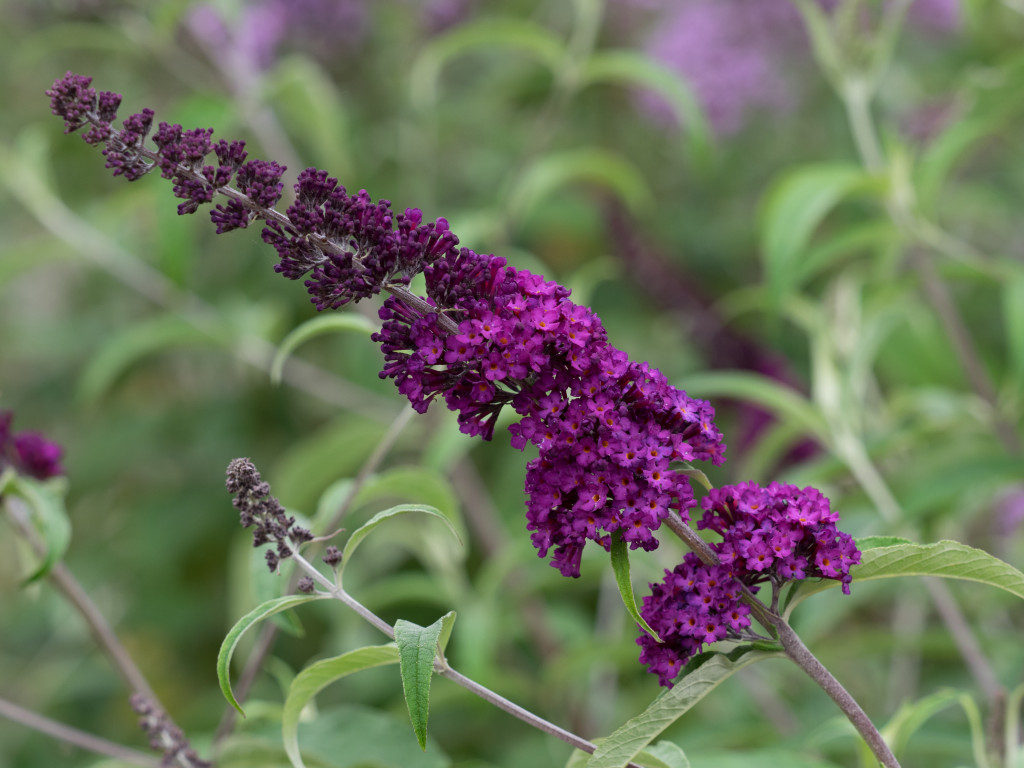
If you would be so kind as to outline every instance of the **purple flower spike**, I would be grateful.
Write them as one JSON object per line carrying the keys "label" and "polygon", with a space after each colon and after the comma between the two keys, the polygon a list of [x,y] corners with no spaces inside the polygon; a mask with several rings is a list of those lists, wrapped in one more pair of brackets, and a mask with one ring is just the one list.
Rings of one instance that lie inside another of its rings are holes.
{"label": "purple flower spike", "polygon": [[642,647],[640,659],[658,677],[661,685],[668,687],[690,657],[717,640],[757,639],[748,630],[750,608],[741,601],[743,586],[755,593],[763,583],[771,583],[776,589],[788,581],[807,578],[827,578],[841,581],[844,593],[850,594],[850,567],[860,562],[860,553],[850,536],[836,529],[837,514],[830,510],[829,500],[815,489],[773,483],[765,489],[751,482],[711,490],[700,503],[705,512],[697,527],[714,530],[724,539],[711,545],[721,563],[713,566],[702,563],[693,552],[686,555],[682,564],[667,572],[664,581],[651,585],[652,594],[644,598],[641,614],[662,640],[660,644],[645,632],[636,641]]}
{"label": "purple flower spike", "polygon": [[[318,310],[335,309],[385,291],[390,294],[379,311],[383,328],[373,337],[385,355],[380,377],[391,379],[419,413],[437,398],[457,413],[461,431],[490,440],[502,408],[510,405],[521,418],[510,430],[514,447],[537,446],[539,455],[527,468],[527,527],[542,558],[552,552],[552,564],[567,576],[579,576],[582,551],[588,540],[609,548],[612,534],[619,532],[631,547],[651,550],[659,545],[654,533],[673,512],[685,520],[695,503],[688,479],[671,464],[699,460],[722,464],[725,448],[710,405],[670,386],[663,374],[610,345],[600,319],[589,309],[569,301],[569,290],[540,276],[509,267],[504,259],[463,248],[443,217],[428,223],[414,207],[396,215],[387,200],[373,200],[365,190],[352,194],[324,171],[308,168],[298,175],[295,201],[284,214],[272,208],[281,199],[283,167],[273,162],[246,159],[243,143],[212,142],[212,131],[161,123],[154,138],[157,153],[141,146],[153,122],[149,110],[127,119],[123,132],[107,141],[108,165],[132,179],[157,163],[181,200],[178,213],[191,213],[219,192],[229,198],[209,213],[219,233],[244,228],[256,218],[265,222],[261,237],[279,253],[275,270],[292,280],[301,279]],[[74,105],[92,102],[88,80],[70,74],[53,86],[55,110],[75,121],[97,123],[99,114],[75,112]],[[425,276],[426,296],[414,296],[407,288],[416,274]],[[203,164],[212,151],[220,165]]]}

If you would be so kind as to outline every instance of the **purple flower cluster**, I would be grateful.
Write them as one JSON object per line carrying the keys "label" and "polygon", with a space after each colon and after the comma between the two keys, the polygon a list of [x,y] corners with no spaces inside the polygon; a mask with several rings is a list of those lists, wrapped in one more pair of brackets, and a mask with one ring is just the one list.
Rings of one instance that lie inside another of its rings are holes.
{"label": "purple flower cluster", "polygon": [[568,301],[568,290],[539,276],[506,266],[503,259],[462,249],[426,266],[425,273],[429,302],[462,319],[455,334],[447,334],[438,327],[438,315],[417,313],[392,296],[379,312],[385,324],[375,340],[380,341],[387,363],[381,375],[395,378],[400,390],[421,413],[438,394],[458,413],[462,432],[490,439],[500,408],[508,402],[523,419],[510,427],[513,447],[537,446],[540,456],[527,464],[528,526],[541,557],[554,547],[553,564],[566,576],[578,576],[583,546],[588,539],[609,548],[611,533],[620,532],[633,548],[654,549],[658,543],[652,534],[673,509],[688,520],[686,510],[695,504],[688,478],[669,467],[673,461],[709,460],[722,464],[724,449],[711,406],[670,386],[661,372],[631,360],[609,343],[600,319],[588,309]]}
{"label": "purple flower cluster", "polygon": [[[175,185],[175,195],[186,200],[178,213],[192,213],[219,191],[230,199],[210,212],[219,232],[246,226],[255,217],[266,221],[262,238],[279,252],[277,271],[291,279],[302,279],[317,309],[334,309],[384,291],[391,294],[379,312],[384,326],[374,337],[386,357],[381,378],[391,378],[420,413],[439,395],[458,414],[461,431],[490,440],[501,408],[508,403],[522,418],[510,428],[514,447],[537,446],[540,455],[527,466],[528,528],[542,557],[554,548],[553,563],[565,575],[578,576],[583,546],[588,539],[608,548],[612,533],[620,532],[633,548],[653,549],[658,543],[652,534],[673,510],[687,520],[687,510],[695,504],[688,478],[671,467],[673,462],[701,460],[723,463],[725,448],[710,405],[670,386],[662,374],[611,346],[600,320],[588,309],[568,301],[569,290],[534,274],[509,268],[503,259],[461,248],[444,219],[426,223],[416,208],[394,216],[387,201],[374,202],[364,190],[352,196],[324,171],[308,168],[297,177],[295,201],[283,215],[272,208],[280,196],[282,166],[246,158],[242,142],[212,142],[212,130],[187,131],[161,122],[154,138],[157,152],[142,147],[153,118],[149,111],[128,118],[119,134],[109,128],[114,115],[99,109],[100,100],[87,79],[69,73],[48,92],[54,113],[64,118],[69,131],[90,122],[109,138],[106,152],[119,154],[115,172],[133,179],[155,164]],[[406,290],[412,276],[423,273],[427,296],[418,298]],[[218,157],[218,166],[204,164],[211,151]]]}
{"label": "purple flower cluster", "polygon": [[750,623],[750,607],[741,601],[744,586],[754,593],[762,583],[770,582],[776,589],[787,581],[809,578],[827,578],[841,581],[844,593],[849,594],[850,567],[860,562],[860,553],[851,537],[835,528],[839,516],[830,509],[829,500],[814,488],[773,483],[766,488],[750,482],[714,489],[701,502],[704,514],[697,527],[716,531],[723,540],[711,545],[719,560],[719,565],[705,565],[692,552],[658,584],[652,584],[652,594],[644,598],[641,614],[660,637],[660,643],[644,632],[636,641],[642,648],[640,659],[658,677],[661,684],[668,687],[689,658],[708,644],[725,639],[744,639]]}
{"label": "purple flower cluster", "polygon": [[60,462],[63,452],[60,446],[45,439],[41,433],[26,431],[15,434],[10,431],[14,413],[7,411],[0,411],[0,472],[9,466],[18,472],[42,480],[65,474]]}
{"label": "purple flower cluster", "polygon": [[227,469],[226,489],[234,495],[233,504],[239,512],[241,525],[246,528],[253,526],[254,548],[269,543],[276,544],[276,550],[268,549],[266,555],[268,567],[273,573],[277,570],[280,560],[290,557],[292,553],[291,546],[313,539],[311,532],[297,525],[294,517],[289,517],[276,497],[270,495],[270,485],[262,480],[255,465],[249,459],[239,458],[231,461]]}

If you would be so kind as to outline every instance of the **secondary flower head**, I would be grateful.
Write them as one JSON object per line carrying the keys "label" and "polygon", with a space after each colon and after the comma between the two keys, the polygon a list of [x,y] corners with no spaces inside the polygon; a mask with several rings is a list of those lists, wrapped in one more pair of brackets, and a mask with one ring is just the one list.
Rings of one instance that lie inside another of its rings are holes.
{"label": "secondary flower head", "polygon": [[860,562],[860,553],[851,537],[835,528],[839,516],[830,509],[829,500],[815,489],[775,483],[765,488],[751,482],[714,489],[702,499],[703,516],[697,527],[714,530],[722,536],[722,541],[710,544],[720,560],[718,565],[705,565],[692,552],[659,583],[651,585],[652,593],[643,600],[642,616],[661,638],[660,644],[645,632],[636,641],[642,648],[640,659],[668,687],[690,657],[718,639],[751,639],[746,630],[750,625],[750,608],[740,600],[745,589],[755,593],[763,583],[771,583],[776,589],[786,582],[808,578],[827,578],[841,581],[844,593],[849,594],[850,567]]}
{"label": "secondary flower head", "polygon": [[60,462],[64,450],[58,445],[46,439],[41,433],[29,431],[14,433],[10,430],[13,419],[13,413],[9,411],[0,411],[0,472],[9,465],[20,473],[42,480],[65,474]]}
{"label": "secondary flower head", "polygon": [[297,525],[294,517],[289,517],[278,500],[270,494],[270,485],[263,481],[255,465],[248,459],[240,458],[232,460],[227,469],[226,489],[234,495],[233,504],[239,510],[241,525],[246,528],[254,526],[254,548],[269,543],[276,544],[276,550],[266,550],[268,566],[272,572],[276,571],[280,560],[292,556],[292,546],[311,540],[313,536],[308,530]]}
{"label": "secondary flower head", "polygon": [[[537,446],[538,456],[527,468],[528,526],[541,557],[553,550],[552,563],[566,576],[578,576],[583,547],[588,539],[608,548],[612,533],[620,532],[633,548],[654,549],[660,523],[673,511],[685,518],[695,504],[689,481],[672,463],[702,460],[723,463],[725,448],[710,405],[671,386],[658,370],[633,360],[610,344],[600,319],[589,309],[569,301],[569,290],[540,276],[508,266],[504,259],[463,248],[443,218],[427,223],[417,208],[394,214],[387,200],[374,201],[364,190],[353,195],[324,171],[308,168],[298,175],[295,201],[283,214],[273,209],[281,194],[283,166],[247,158],[242,142],[213,142],[211,129],[188,130],[161,122],[153,138],[157,150],[144,147],[154,117],[148,110],[128,118],[119,133],[110,126],[116,115],[103,109],[88,79],[69,73],[49,90],[53,112],[64,118],[69,130],[88,124],[107,137],[108,167],[132,180],[156,166],[173,183],[181,214],[192,213],[219,193],[229,199],[209,212],[218,233],[245,227],[256,218],[266,222],[261,237],[279,253],[275,270],[291,280],[302,279],[317,310],[334,309],[384,292],[390,294],[378,313],[384,324],[375,337],[386,359],[380,377],[391,378],[419,413],[437,398],[457,413],[461,431],[490,440],[501,409],[508,405],[521,417],[510,429],[514,447]],[[425,277],[426,296],[416,296],[407,289],[417,273]],[[215,154],[217,166],[205,161]]]}

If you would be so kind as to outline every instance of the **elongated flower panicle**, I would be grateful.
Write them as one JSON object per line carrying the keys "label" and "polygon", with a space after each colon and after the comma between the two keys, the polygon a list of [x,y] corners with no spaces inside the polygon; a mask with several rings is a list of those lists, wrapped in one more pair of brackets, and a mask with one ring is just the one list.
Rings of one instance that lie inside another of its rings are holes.
{"label": "elongated flower panicle", "polygon": [[[658,370],[634,361],[610,344],[599,318],[589,309],[570,302],[568,289],[534,274],[509,267],[504,259],[463,248],[443,218],[427,223],[417,208],[395,215],[387,200],[373,201],[364,190],[352,195],[323,170],[308,168],[298,175],[295,202],[282,214],[273,208],[281,196],[283,166],[247,157],[243,142],[213,142],[212,129],[187,130],[160,122],[153,137],[157,150],[144,148],[154,117],[149,109],[128,118],[118,132],[112,126],[121,97],[91,88],[91,79],[68,73],[48,91],[53,112],[64,119],[67,132],[91,124],[84,137],[90,144],[103,143],[113,173],[134,181],[156,166],[173,184],[180,214],[194,213],[218,194],[229,198],[209,213],[218,233],[246,227],[255,218],[266,222],[261,237],[279,253],[275,270],[291,280],[302,279],[317,310],[335,309],[382,292],[390,294],[379,311],[383,326],[374,336],[386,359],[381,378],[391,378],[419,413],[438,397],[457,414],[461,431],[490,440],[501,409],[508,404],[522,418],[510,427],[514,447],[536,446],[540,454],[527,466],[528,525],[535,547],[567,576],[579,576],[583,547],[588,540],[609,548],[612,533],[620,532],[632,548],[654,549],[659,543],[653,534],[673,510],[685,520],[695,503],[688,478],[671,467],[673,462],[724,461],[725,448],[710,405],[671,386]],[[416,296],[407,290],[412,276],[424,274],[427,296]],[[212,153],[218,164],[205,162]]]}
{"label": "elongated flower panicle", "polygon": [[827,578],[841,581],[844,593],[849,594],[850,567],[860,562],[860,553],[851,536],[836,529],[838,515],[830,509],[829,499],[813,488],[774,483],[764,488],[752,482],[712,489],[701,501],[704,513],[697,527],[716,531],[723,539],[710,545],[720,559],[718,565],[706,565],[691,553],[659,583],[651,584],[652,594],[644,598],[641,615],[662,640],[660,644],[645,632],[636,641],[642,648],[640,659],[659,679],[660,684],[669,687],[689,658],[717,640],[757,639],[745,631],[750,625],[750,607],[741,601],[744,587],[755,593],[761,584],[770,583],[776,591],[784,582],[810,578]]}
{"label": "elongated flower panicle", "polygon": [[240,458],[232,460],[227,469],[226,489],[234,495],[233,504],[239,511],[241,525],[246,528],[255,526],[253,533],[254,548],[270,543],[276,544],[276,549],[267,549],[266,556],[268,567],[272,572],[276,572],[280,561],[292,555],[292,546],[308,541],[313,538],[310,531],[297,525],[294,517],[289,517],[276,497],[270,495],[270,485],[262,480],[256,467],[249,459]]}
{"label": "elongated flower panicle", "polygon": [[14,414],[10,411],[0,411],[0,474],[8,466],[20,473],[42,480],[65,474],[60,461],[64,451],[60,446],[46,439],[41,433],[30,431],[14,433],[10,430]]}

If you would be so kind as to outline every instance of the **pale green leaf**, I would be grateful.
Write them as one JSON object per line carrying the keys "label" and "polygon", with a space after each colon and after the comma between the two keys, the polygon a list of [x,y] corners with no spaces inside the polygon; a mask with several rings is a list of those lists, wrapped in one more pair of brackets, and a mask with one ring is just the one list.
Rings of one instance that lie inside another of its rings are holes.
{"label": "pale green leaf", "polygon": [[822,445],[827,445],[829,431],[820,412],[807,397],[795,389],[763,375],[745,371],[716,371],[688,375],[684,383],[684,389],[692,396],[707,398],[730,397],[755,403],[763,407],[782,421],[791,422]]}
{"label": "pale green leaf", "polygon": [[220,340],[201,330],[178,315],[164,314],[129,324],[122,330],[115,332],[90,359],[79,381],[78,396],[86,402],[93,402],[109,390],[119,377],[146,357],[177,347],[228,343],[227,333]]}
{"label": "pale green leaf", "polygon": [[265,104],[273,105],[275,113],[284,124],[290,136],[296,139],[306,161],[329,170],[341,180],[352,176],[351,141],[349,137],[349,119],[339,89],[339,82],[328,74],[313,57],[302,55],[280,57],[263,83]]}
{"label": "pale green leaf", "polygon": [[[874,548],[862,552],[861,563],[851,568],[854,589],[859,582],[876,579],[906,576],[927,576],[958,579],[976,582],[999,588],[1024,599],[1024,573],[984,551],[954,541],[944,540],[928,545],[904,543]],[[830,579],[799,582],[791,594],[786,609],[787,617],[795,606],[810,595],[840,586],[840,582]]]}
{"label": "pale green leaf", "polygon": [[324,599],[326,595],[311,594],[283,596],[263,603],[238,620],[228,633],[221,645],[217,660],[217,676],[223,695],[244,717],[244,712],[234,696],[230,680],[230,666],[233,653],[241,637],[250,627],[275,614],[314,600]]}
{"label": "pale green leaf", "polygon": [[[734,673],[753,663],[765,659],[782,657],[781,653],[750,650],[746,648],[738,648],[730,654],[713,654],[693,669],[688,669],[672,688],[661,695],[642,713],[628,721],[600,744],[588,764],[588,768],[622,768],[635,757],[662,732]],[[700,662],[699,656],[695,661]]]}
{"label": "pale green leaf", "polygon": [[406,501],[429,505],[435,508],[445,515],[455,528],[460,538],[465,538],[465,524],[462,518],[458,495],[448,478],[440,471],[431,467],[408,466],[399,466],[384,471],[369,478],[360,489],[353,501],[352,508],[356,508],[379,499],[390,499],[394,501]]}
{"label": "pale green leaf", "polygon": [[836,163],[801,166],[783,175],[767,192],[762,202],[759,219],[761,248],[767,280],[774,301],[780,303],[795,287],[813,233],[824,218],[839,202],[856,191],[866,189],[874,180],[857,165]]}
{"label": "pale green leaf", "polygon": [[648,755],[658,760],[669,768],[691,768],[691,764],[684,751],[679,745],[674,742],[662,740],[646,748],[639,757],[642,761],[646,755]]}
{"label": "pale green leaf", "polygon": [[635,622],[644,631],[657,641],[661,642],[660,637],[648,624],[638,610],[630,575],[630,567],[627,542],[623,538],[620,532],[614,532],[610,551],[612,568],[617,586],[627,611]]}
{"label": "pale green leaf", "polygon": [[456,529],[450,520],[436,508],[426,505],[407,504],[394,506],[375,515],[358,529],[354,531],[347,541],[342,553],[342,561],[337,570],[339,580],[343,570],[348,563],[352,555],[361,542],[376,528],[382,523],[389,519],[399,515],[415,512],[426,514],[441,519],[459,542],[462,541]]}
{"label": "pale green leaf", "polygon": [[450,611],[440,618],[442,626],[437,642],[438,652],[442,660],[444,660],[445,651],[453,630],[456,614],[454,611]]}
{"label": "pale green leaf", "polygon": [[555,192],[571,184],[586,183],[599,185],[614,194],[631,211],[638,214],[652,205],[653,195],[642,172],[622,155],[600,147],[579,147],[572,149],[554,151],[540,157],[525,169],[517,184],[510,193],[508,207],[510,217],[521,218]]}
{"label": "pale green leaf", "polygon": [[560,67],[564,53],[564,42],[543,26],[534,22],[515,18],[486,18],[460,25],[450,31],[434,38],[425,47],[411,68],[410,95],[413,104],[423,110],[431,110],[438,100],[441,73],[445,65],[459,57],[475,51],[490,53],[498,49],[509,48],[526,54],[542,63],[553,73]]}
{"label": "pale green leaf", "polygon": [[404,695],[413,729],[421,748],[426,749],[426,745],[430,687],[433,671],[433,664],[444,622],[440,619],[428,627],[423,627],[401,619],[395,623],[395,641],[399,650],[401,675]]}
{"label": "pale green leaf", "polygon": [[942,690],[917,700],[904,703],[890,719],[888,723],[880,730],[883,737],[897,756],[903,752],[911,736],[929,719],[942,710],[958,701],[960,694],[953,690]]}
{"label": "pale green leaf", "polygon": [[68,484],[65,478],[60,477],[42,481],[20,475],[9,470],[0,475],[0,496],[7,495],[21,499],[28,509],[31,524],[43,545],[44,553],[39,564],[22,582],[23,587],[46,576],[63,557],[71,540],[71,523],[65,507],[65,498]]}
{"label": "pale green leaf", "polygon": [[713,144],[712,132],[701,107],[690,86],[679,73],[651,58],[635,51],[628,50],[606,50],[597,52],[588,59],[581,73],[581,86],[609,82],[619,82],[648,89],[658,94],[674,112],[680,125],[684,126],[690,139],[690,147],[697,158],[704,159],[710,154]]}
{"label": "pale green leaf", "polygon": [[1006,332],[1006,348],[1010,374],[1018,389],[1024,385],[1024,274],[1017,274],[1012,278],[1007,280],[1003,285],[1002,296],[1003,313]]}
{"label": "pale green leaf", "polygon": [[314,663],[298,674],[292,683],[286,699],[282,716],[282,736],[286,752],[294,768],[305,768],[298,744],[298,726],[301,713],[306,704],[320,691],[328,685],[350,674],[367,669],[399,662],[399,652],[396,644],[390,643],[385,645],[365,647]]}
{"label": "pale green leaf", "polygon": [[292,330],[279,345],[270,368],[270,378],[274,384],[279,384],[285,363],[294,350],[307,341],[317,336],[332,332],[353,331],[368,335],[377,330],[376,326],[363,316],[355,313],[331,313],[317,316],[304,322]]}

